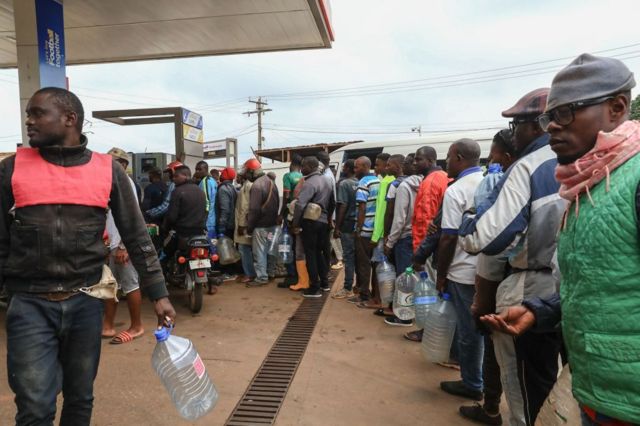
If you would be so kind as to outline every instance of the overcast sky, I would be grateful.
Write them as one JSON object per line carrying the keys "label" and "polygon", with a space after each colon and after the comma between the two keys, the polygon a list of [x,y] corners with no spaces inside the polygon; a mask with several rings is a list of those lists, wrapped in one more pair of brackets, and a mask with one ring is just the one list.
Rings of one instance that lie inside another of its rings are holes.
{"label": "overcast sky", "polygon": [[[171,106],[182,106],[203,114],[205,140],[238,136],[242,161],[250,156],[250,147],[256,147],[255,117],[241,114],[254,108],[246,99],[265,94],[273,111],[265,114],[265,148],[349,140],[394,140],[412,138],[411,129],[420,125],[425,132],[440,130],[488,128],[507,125],[499,114],[527,91],[549,85],[555,72],[580,53],[604,51],[602,55],[619,55],[638,77],[640,69],[640,8],[635,1],[539,1],[533,2],[404,0],[398,1],[332,0],[332,20],[336,39],[331,49],[239,55],[68,67],[70,88],[82,98],[89,120],[92,110]],[[92,149],[105,152],[113,145],[134,152],[174,152],[171,125],[123,127],[93,120],[86,128]],[[0,70],[0,151],[13,151],[21,129],[16,70]],[[329,90],[399,82],[398,85],[374,86],[375,96],[370,89],[336,93]],[[312,91],[320,93],[294,97],[282,97],[277,95]],[[488,72],[483,71],[553,60],[562,60]]]}

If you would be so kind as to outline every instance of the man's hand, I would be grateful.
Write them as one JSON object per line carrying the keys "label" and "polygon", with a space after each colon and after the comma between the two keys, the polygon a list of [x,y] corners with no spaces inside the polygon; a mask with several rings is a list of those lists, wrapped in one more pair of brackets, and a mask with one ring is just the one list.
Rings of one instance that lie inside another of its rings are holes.
{"label": "man's hand", "polygon": [[442,293],[446,292],[447,288],[446,277],[438,277],[436,284],[436,288],[438,291],[438,292]]}
{"label": "man's hand", "polygon": [[418,271],[419,272],[424,270],[424,264],[420,264],[420,263],[414,261],[412,265],[414,271]]}
{"label": "man's hand", "polygon": [[238,229],[238,235],[241,236],[245,235],[246,233],[246,227],[239,226]]}
{"label": "man's hand", "polygon": [[370,239],[370,243],[371,247],[375,249],[377,247],[378,243],[379,242],[375,242],[371,240]]}
{"label": "man's hand", "polygon": [[431,222],[428,228],[427,235],[432,235],[438,232],[439,229],[438,226]]}
{"label": "man's hand", "polygon": [[334,239],[340,239],[341,235],[341,231],[340,230],[336,228],[334,231],[333,235]]}
{"label": "man's hand", "polygon": [[329,218],[328,221],[328,226],[329,230],[334,229],[335,229],[335,224],[332,218]]}
{"label": "man's hand", "polygon": [[283,222],[283,218],[282,216],[278,216],[277,219],[277,225],[280,226],[281,226]]}
{"label": "man's hand", "polygon": [[154,307],[158,320],[158,327],[164,326],[168,327],[175,324],[176,313],[171,303],[167,296],[162,298],[158,299],[154,302]]}
{"label": "man's hand", "polygon": [[483,315],[480,320],[489,327],[497,331],[515,336],[519,336],[529,329],[534,326],[536,319],[534,313],[525,306],[513,306],[498,314]]}
{"label": "man's hand", "polygon": [[384,245],[384,254],[388,259],[391,258],[392,248],[388,247],[389,246]]}
{"label": "man's hand", "polygon": [[291,227],[291,232],[295,235],[297,235],[301,233],[301,228],[299,227],[293,227],[292,229]]}
{"label": "man's hand", "polygon": [[122,265],[126,264],[129,260],[129,256],[127,250],[118,248],[115,252],[115,262],[118,264],[122,264]]}

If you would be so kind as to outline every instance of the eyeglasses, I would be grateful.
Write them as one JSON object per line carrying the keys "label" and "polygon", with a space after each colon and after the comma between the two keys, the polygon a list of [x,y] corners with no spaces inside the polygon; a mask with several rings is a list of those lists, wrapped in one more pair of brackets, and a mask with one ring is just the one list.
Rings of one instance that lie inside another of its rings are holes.
{"label": "eyeglasses", "polygon": [[557,107],[552,110],[537,117],[537,121],[544,132],[547,131],[552,121],[561,126],[566,126],[572,123],[575,118],[575,111],[590,106],[596,105],[615,98],[614,96],[607,96],[603,97],[579,101]]}
{"label": "eyeglasses", "polygon": [[536,118],[534,117],[514,117],[513,120],[508,123],[510,131],[513,133],[518,125],[521,124],[529,122],[536,122]]}

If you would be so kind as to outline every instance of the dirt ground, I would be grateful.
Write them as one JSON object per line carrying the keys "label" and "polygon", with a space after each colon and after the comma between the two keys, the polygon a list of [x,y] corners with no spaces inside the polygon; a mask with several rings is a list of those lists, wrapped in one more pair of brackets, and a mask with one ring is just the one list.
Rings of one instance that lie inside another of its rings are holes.
{"label": "dirt ground", "polygon": [[[459,376],[456,371],[429,364],[422,357],[419,344],[408,342],[401,337],[407,328],[387,326],[369,310],[359,309],[343,300],[328,299],[307,351],[276,421],[276,425],[447,425],[468,424],[456,413],[459,405],[470,402],[443,393],[438,386],[440,380],[456,380]],[[215,410],[192,425],[222,425],[233,409],[271,346],[300,301],[300,296],[272,285],[249,289],[238,283],[224,283],[217,295],[206,297],[202,314],[192,317],[186,306],[186,297],[174,291],[172,298],[179,315],[175,334],[192,339],[221,395]],[[100,368],[95,385],[95,406],[92,424],[99,426],[116,425],[169,425],[190,424],[179,417],[168,396],[151,367],[151,355],[155,342],[152,333],[155,323],[151,305],[147,303],[143,312],[146,335],[126,345],[111,345],[104,340]],[[4,314],[2,310],[0,320],[0,424],[11,424],[15,410],[7,380]],[[128,326],[127,311],[123,302],[117,317],[118,329]],[[342,283],[341,274],[336,281],[336,286]]]}

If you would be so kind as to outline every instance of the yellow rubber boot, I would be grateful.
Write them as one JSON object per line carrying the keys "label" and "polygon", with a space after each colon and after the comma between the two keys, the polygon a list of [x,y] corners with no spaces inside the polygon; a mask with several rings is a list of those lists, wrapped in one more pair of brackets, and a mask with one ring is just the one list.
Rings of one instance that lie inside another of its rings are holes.
{"label": "yellow rubber boot", "polygon": [[303,290],[309,288],[309,277],[308,272],[306,267],[306,263],[306,260],[296,261],[296,267],[298,275],[298,284],[290,286],[290,290],[297,291]]}

